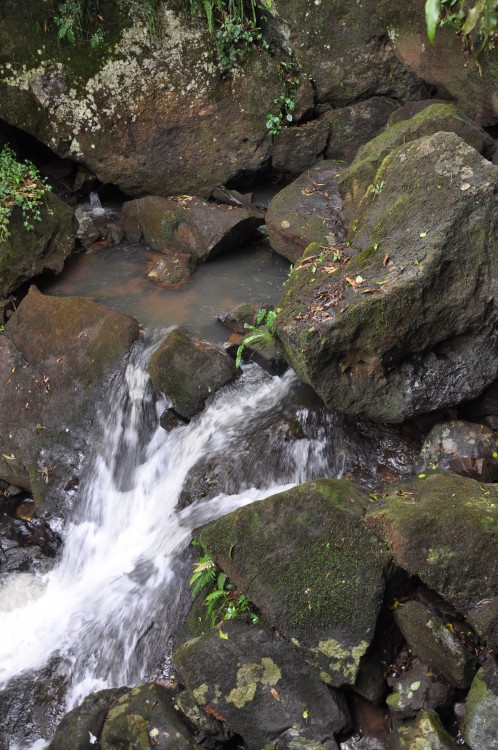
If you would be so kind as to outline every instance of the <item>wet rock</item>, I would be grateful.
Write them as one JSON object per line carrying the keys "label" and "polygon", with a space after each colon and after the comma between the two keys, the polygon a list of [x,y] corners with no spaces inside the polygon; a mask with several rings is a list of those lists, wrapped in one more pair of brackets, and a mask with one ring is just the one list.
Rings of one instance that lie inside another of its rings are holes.
{"label": "wet rock", "polygon": [[325,155],[326,159],[340,159],[349,162],[353,160],[359,148],[375,137],[385,126],[391,114],[397,110],[398,106],[396,102],[389,98],[379,96],[328,111],[321,117],[321,121],[327,123],[330,129],[330,135]]}
{"label": "wet rock", "polygon": [[491,656],[475,677],[468,695],[465,707],[463,734],[465,740],[472,750],[496,750],[498,746],[498,669],[495,661]]}
{"label": "wet rock", "polygon": [[273,306],[259,303],[253,303],[249,302],[240,304],[231,309],[225,313],[218,314],[218,319],[221,323],[229,328],[236,333],[245,335],[247,331],[244,324],[256,325],[258,314],[263,307],[266,310],[273,310]]}
{"label": "wet rock", "polygon": [[[490,282],[495,276],[495,259],[487,251],[498,233],[493,205],[498,184],[498,170],[453,133],[438,133],[394,150],[384,159],[373,188],[364,199],[351,245],[344,254],[325,250],[323,263],[300,262],[287,285],[274,330],[287,360],[303,381],[310,384],[329,408],[383,422],[401,422],[415,414],[453,405],[480,393],[494,379],[497,366],[498,312]],[[467,251],[468,236],[472,236],[472,254]]]}
{"label": "wet rock", "polygon": [[394,730],[389,739],[388,750],[418,750],[418,748],[423,748],[423,750],[457,750],[458,746],[443,726],[440,718],[436,712],[432,711],[422,711],[415,722],[410,724],[403,724]]}
{"label": "wet rock", "polygon": [[187,282],[190,278],[195,268],[195,263],[191,255],[187,253],[171,252],[158,258],[153,264],[147,275],[151,279],[158,282],[167,287],[175,288]]}
{"label": "wet rock", "polygon": [[329,135],[329,127],[321,120],[307,122],[291,128],[283,128],[273,144],[272,151],[272,167],[278,171],[295,176],[301,175],[305,170],[313,167],[319,159],[323,157],[326,148]]}
{"label": "wet rock", "polygon": [[448,707],[454,692],[450,685],[434,674],[428,664],[422,663],[419,659],[415,658],[408,671],[395,678],[390,678],[389,683],[393,690],[392,694],[387,697],[387,706],[398,715],[404,718],[413,716],[420,710],[424,709],[435,710]]}
{"label": "wet rock", "polygon": [[420,456],[419,471],[423,472],[428,468],[448,469],[456,473],[486,482],[492,482],[498,480],[498,443],[495,433],[489,428],[485,426],[463,421],[451,421],[434,426],[428,435],[421,450]]}
{"label": "wet rock", "polygon": [[231,623],[222,625],[223,638],[216,628],[203,636],[187,642],[174,655],[174,661],[187,687],[205,711],[225,720],[241,737],[249,750],[259,750],[263,747],[274,747],[273,743],[295,724],[296,734],[319,743],[331,742],[330,748],[335,748],[334,735],[348,726],[349,718],[344,701],[340,693],[327,688],[292,647],[283,640],[279,640],[271,630],[259,626]]}
{"label": "wet rock", "polygon": [[152,746],[162,750],[193,750],[198,746],[172,705],[173,693],[162,685],[153,683],[138,686],[120,697],[114,705],[109,708],[100,739],[101,750],[133,750],[138,747],[148,748]]}
{"label": "wet rock", "polygon": [[245,507],[203,528],[198,535],[203,546],[216,557],[218,563],[240,590],[244,592],[261,612],[263,617],[291,641],[324,681],[331,685],[354,684],[361,659],[373,638],[376,619],[381,605],[384,586],[382,553],[363,525],[363,512],[369,501],[366,493],[345,480],[320,480],[304,484]]}
{"label": "wet rock", "polygon": [[[262,341],[255,340],[244,346],[241,357],[243,362],[254,362],[271,375],[283,375],[288,368],[288,364],[282,356],[275,343],[272,337],[268,335],[268,338]],[[226,344],[226,350],[233,358],[237,358],[238,350],[244,339],[243,335],[232,334],[229,338]],[[259,331],[263,333],[269,333],[266,326],[260,326]],[[245,335],[250,336],[251,332],[246,330]]]}
{"label": "wet rock", "polygon": [[78,205],[75,211],[75,215],[78,225],[76,236],[84,247],[89,247],[94,243],[104,239],[112,244],[117,244],[122,241],[124,232],[122,227],[118,220],[118,213],[109,209],[94,210],[89,203]]}
{"label": "wet rock", "polygon": [[[341,195],[343,196],[347,215],[355,217],[362,200],[369,197],[367,193],[370,185],[380,184],[383,176],[375,177],[383,161],[392,150],[411,141],[443,131],[454,133],[488,159],[491,158],[496,148],[494,141],[483,129],[460,111],[453,103],[433,103],[409,119],[402,120],[388,127],[378,136],[366,144],[359,150],[353,163],[343,174],[340,184]],[[429,194],[434,195],[433,184]]]}
{"label": "wet rock", "polygon": [[286,258],[293,263],[299,258],[311,242],[330,245],[345,239],[346,232],[342,222],[342,201],[338,191],[338,177],[341,171],[341,165],[333,161],[324,161],[319,163],[277,194],[270,202],[266,218],[270,243],[274,251]]}
{"label": "wet rock", "polygon": [[367,514],[367,523],[388,545],[397,564],[411,575],[415,575],[461,613],[493,647],[497,648],[496,631],[484,617],[485,611],[492,607],[498,588],[498,570],[496,564],[498,552],[498,488],[493,484],[486,485],[448,472],[434,472],[425,477],[408,480],[390,486],[383,498],[382,505]]}
{"label": "wet rock", "polygon": [[229,742],[234,740],[234,733],[226,723],[214,717],[216,712],[212,714],[205,711],[202,706],[198,705],[192,693],[185,689],[181,689],[174,697],[174,707],[180,711],[180,712],[193,729],[196,742],[204,749],[209,750],[218,750]]}
{"label": "wet rock", "polygon": [[382,705],[375,705],[352,690],[348,695],[348,705],[351,712],[353,725],[356,729],[355,733],[347,740],[340,745],[341,750],[385,750],[389,734],[391,730],[391,716],[382,699]]}
{"label": "wet rock", "polygon": [[7,297],[25,282],[47,270],[58,273],[62,270],[65,261],[74,249],[76,226],[72,209],[52,193],[47,193],[40,208],[41,221],[33,221],[33,230],[27,231],[24,226],[24,220],[21,210],[15,206],[9,220],[10,235],[0,246],[0,298]]}
{"label": "wet rock", "polygon": [[460,405],[460,411],[464,418],[474,421],[481,421],[487,417],[498,418],[498,381],[495,380],[477,398]]}
{"label": "wet rock", "polygon": [[[0,580],[13,572],[37,572],[44,573],[55,561],[55,557],[61,544],[61,539],[43,519],[33,518],[13,518],[6,513],[0,513]],[[34,509],[30,509],[31,514]]]}
{"label": "wet rock", "polygon": [[121,368],[139,332],[138,323],[131,317],[86,299],[75,297],[63,298],[44,296],[33,286],[17,310],[10,318],[0,339],[0,376],[3,384],[0,393],[0,451],[4,456],[0,463],[0,477],[32,493],[40,511],[56,513],[65,511],[68,501],[67,487],[77,478],[82,456],[85,452],[90,431],[111,380]]}
{"label": "wet rock", "polygon": [[261,217],[252,213],[245,208],[209,203],[201,199],[190,196],[183,196],[176,198],[164,198],[153,196],[143,198],[127,202],[123,205],[122,218],[126,236],[130,241],[137,242],[142,238],[151,249],[163,252],[170,256],[175,254],[191,256],[193,264],[202,262],[214,255],[240,246],[262,222]]}
{"label": "wet rock", "polygon": [[120,688],[98,691],[87,696],[80,705],[68,712],[61,721],[51,742],[47,750],[90,750],[96,743],[100,735],[109,709],[116,704],[119,698],[128,692],[126,688]]}
{"label": "wet rock", "polygon": [[168,395],[176,412],[182,417],[190,418],[202,407],[207,397],[236,378],[236,369],[234,360],[218,347],[195,338],[182,329],[178,327],[168,335],[151,357],[149,364],[149,371],[154,387]]}
{"label": "wet rock", "polygon": [[161,426],[165,431],[169,432],[177,427],[186,425],[188,421],[179,415],[172,409],[166,409],[161,416],[159,421]]}

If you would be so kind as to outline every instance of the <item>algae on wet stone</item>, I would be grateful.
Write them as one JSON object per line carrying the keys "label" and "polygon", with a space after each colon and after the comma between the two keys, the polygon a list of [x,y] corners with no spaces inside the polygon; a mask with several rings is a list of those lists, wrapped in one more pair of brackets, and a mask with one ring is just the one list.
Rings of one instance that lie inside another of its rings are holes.
{"label": "algae on wet stone", "polygon": [[354,684],[361,658],[372,639],[384,587],[382,549],[365,529],[363,522],[364,510],[369,501],[366,493],[345,480],[321,480],[311,482],[245,507],[203,528],[198,535],[205,548],[215,556],[219,565],[258,608],[264,620],[276,626],[299,650],[329,685]]}

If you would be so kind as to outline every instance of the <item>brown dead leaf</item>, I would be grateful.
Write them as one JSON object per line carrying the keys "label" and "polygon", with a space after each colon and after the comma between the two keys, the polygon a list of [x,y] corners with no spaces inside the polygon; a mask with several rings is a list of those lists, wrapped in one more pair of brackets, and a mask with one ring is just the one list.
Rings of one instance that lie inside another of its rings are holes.
{"label": "brown dead leaf", "polygon": [[390,260],[390,257],[388,253],[385,253],[383,261],[383,267],[386,267]]}
{"label": "brown dead leaf", "polygon": [[272,696],[275,700],[279,701],[281,700],[279,694],[276,689],[272,687],[271,689],[270,687],[270,692]]}

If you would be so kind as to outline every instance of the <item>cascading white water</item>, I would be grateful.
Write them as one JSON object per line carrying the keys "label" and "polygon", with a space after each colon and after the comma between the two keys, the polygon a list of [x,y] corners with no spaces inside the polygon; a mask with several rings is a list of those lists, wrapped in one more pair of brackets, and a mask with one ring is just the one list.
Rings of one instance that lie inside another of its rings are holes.
{"label": "cascading white water", "polygon": [[[176,568],[182,552],[188,545],[194,528],[284,487],[275,485],[276,478],[268,475],[266,487],[196,503],[179,512],[175,508],[187,474],[200,459],[230,447],[235,448],[246,423],[274,410],[286,397],[294,377],[272,378],[255,366],[248,366],[239,380],[218,393],[197,420],[167,433],[158,426],[158,415],[166,405],[164,399],[155,404],[143,357],[128,365],[123,382],[114,395],[95,448],[90,467],[82,481],[79,501],[66,530],[64,549],[57,567],[42,577],[18,573],[0,588],[0,689],[5,689],[13,678],[26,671],[35,673],[56,657],[68,679],[66,709],[78,703],[88,692],[106,687],[133,684],[157,666],[158,652],[165,653],[167,640],[178,624],[180,586]],[[316,475],[324,461],[322,442],[304,438],[288,450],[286,487]]]}

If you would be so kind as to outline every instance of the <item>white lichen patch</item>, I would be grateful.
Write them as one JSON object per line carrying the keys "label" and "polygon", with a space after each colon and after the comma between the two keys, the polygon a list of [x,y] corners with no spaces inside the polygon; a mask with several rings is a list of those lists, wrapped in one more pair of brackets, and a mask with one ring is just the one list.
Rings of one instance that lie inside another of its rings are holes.
{"label": "white lichen patch", "polygon": [[74,137],[69,150],[71,154],[81,156],[82,152],[77,135],[94,133],[122,119],[134,122],[139,119],[145,100],[151,98],[163,100],[162,108],[168,109],[168,95],[175,101],[184,96],[191,101],[206,95],[217,73],[212,54],[209,50],[193,52],[206,46],[203,31],[190,28],[166,7],[159,22],[160,36],[151,38],[146,23],[136,21],[131,27],[123,30],[120,38],[99,71],[86,81],[75,79],[60,61],[46,60],[36,67],[15,67],[8,63],[0,69],[0,74],[7,85],[25,91],[30,91],[48,114],[56,136],[71,131]]}

